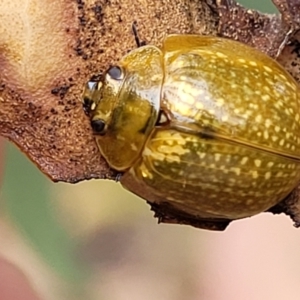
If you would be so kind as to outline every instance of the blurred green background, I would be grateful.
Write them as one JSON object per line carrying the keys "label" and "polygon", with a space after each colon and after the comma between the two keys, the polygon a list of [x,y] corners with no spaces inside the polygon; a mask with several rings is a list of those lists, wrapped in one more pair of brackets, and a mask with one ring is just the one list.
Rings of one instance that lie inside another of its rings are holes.
{"label": "blurred green background", "polygon": [[[5,167],[1,193],[1,221],[5,230],[0,232],[0,240],[3,249],[0,253],[7,259],[17,265],[24,272],[41,299],[89,299],[93,300],[104,299],[114,300],[139,299],[190,300],[203,299],[213,300],[234,299],[298,299],[300,291],[300,279],[298,275],[300,231],[293,228],[288,218],[264,214],[250,219],[235,222],[223,233],[210,232],[179,225],[158,225],[145,202],[132,195],[113,182],[95,180],[74,185],[50,182],[22,153],[7,141],[5,145]],[[245,1],[239,1],[246,6],[270,13],[276,10],[270,1]]]}
{"label": "blurred green background", "polygon": [[277,13],[277,10],[273,4],[271,0],[252,0],[254,1],[246,0],[237,1],[237,2],[248,8],[250,8],[258,10],[265,13]]}

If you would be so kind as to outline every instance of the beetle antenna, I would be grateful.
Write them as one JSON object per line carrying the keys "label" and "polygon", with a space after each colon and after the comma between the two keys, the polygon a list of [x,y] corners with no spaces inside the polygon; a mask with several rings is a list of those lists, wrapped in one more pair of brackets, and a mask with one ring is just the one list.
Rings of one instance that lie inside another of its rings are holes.
{"label": "beetle antenna", "polygon": [[142,46],[142,42],[141,44],[140,40],[138,36],[137,27],[137,23],[135,20],[132,25],[132,30],[134,35],[135,41],[137,45],[138,48]]}

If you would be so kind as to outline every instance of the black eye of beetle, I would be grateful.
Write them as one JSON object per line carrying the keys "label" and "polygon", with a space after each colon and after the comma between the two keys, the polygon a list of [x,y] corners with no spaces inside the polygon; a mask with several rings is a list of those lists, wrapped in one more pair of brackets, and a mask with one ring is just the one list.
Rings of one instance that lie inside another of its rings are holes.
{"label": "black eye of beetle", "polygon": [[122,69],[118,66],[113,66],[108,69],[107,73],[112,79],[117,80],[122,80],[123,78],[123,73]]}
{"label": "black eye of beetle", "polygon": [[104,135],[106,130],[106,124],[103,119],[99,119],[95,120],[92,120],[91,123],[92,128],[95,134],[102,135]]}

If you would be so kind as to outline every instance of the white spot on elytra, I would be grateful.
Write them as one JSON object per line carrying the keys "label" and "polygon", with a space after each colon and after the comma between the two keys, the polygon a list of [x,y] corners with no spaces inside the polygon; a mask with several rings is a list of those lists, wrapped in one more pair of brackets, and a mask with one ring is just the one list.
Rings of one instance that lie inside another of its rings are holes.
{"label": "white spot on elytra", "polygon": [[258,159],[257,159],[253,161],[255,162],[254,163],[256,167],[260,167],[262,162],[262,161]]}
{"label": "white spot on elytra", "polygon": [[265,175],[265,179],[267,180],[271,178],[271,172],[266,172]]}

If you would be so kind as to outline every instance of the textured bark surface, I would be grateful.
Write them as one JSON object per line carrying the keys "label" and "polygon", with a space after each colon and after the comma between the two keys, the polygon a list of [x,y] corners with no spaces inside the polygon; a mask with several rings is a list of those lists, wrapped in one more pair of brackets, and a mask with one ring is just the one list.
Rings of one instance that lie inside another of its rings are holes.
{"label": "textured bark surface", "polygon": [[[117,173],[109,168],[101,157],[94,141],[88,119],[82,110],[81,95],[85,82],[91,77],[106,69],[110,65],[115,63],[126,53],[136,47],[131,24],[136,23],[140,39],[147,44],[160,45],[164,36],[171,33],[192,33],[225,36],[248,44],[278,59],[299,82],[299,63],[300,45],[297,38],[294,34],[299,27],[299,0],[273,0],[282,15],[268,15],[244,8],[230,0],[177,0],[167,1],[145,0],[86,0],[30,0],[22,2],[15,0],[1,0],[0,8],[0,134],[12,141],[47,175],[55,181],[77,182],[81,180],[95,178],[105,178],[114,179]],[[211,228],[200,224],[196,217],[192,216],[193,222],[183,213],[166,210],[167,205],[163,207],[153,207],[162,222],[178,222]],[[297,189],[291,198],[295,207],[299,198]],[[287,211],[283,203],[280,211]],[[217,228],[212,229],[223,229],[224,224]]]}

